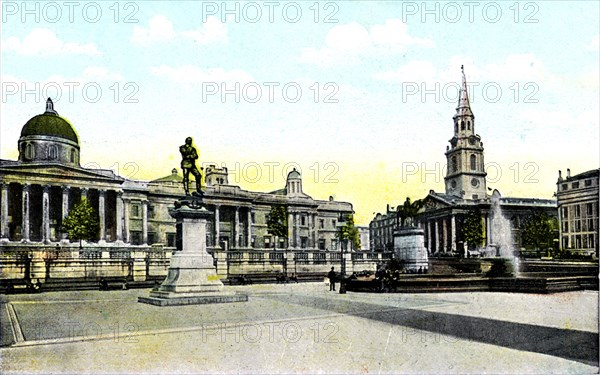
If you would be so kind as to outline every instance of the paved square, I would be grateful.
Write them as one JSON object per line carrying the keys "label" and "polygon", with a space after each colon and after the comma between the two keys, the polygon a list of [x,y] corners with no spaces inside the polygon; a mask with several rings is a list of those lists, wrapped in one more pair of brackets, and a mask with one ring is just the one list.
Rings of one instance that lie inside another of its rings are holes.
{"label": "paved square", "polygon": [[26,372],[59,373],[332,373],[598,373],[598,293],[588,291],[546,295],[500,293],[380,294],[350,293],[343,295],[327,291],[322,283],[240,286],[227,289],[248,293],[251,299],[246,303],[168,307],[158,307],[135,302],[138,296],[147,295],[148,290],[59,292],[29,295],[10,295],[2,306],[2,344],[17,341],[11,346],[0,349],[0,369],[4,373]]}

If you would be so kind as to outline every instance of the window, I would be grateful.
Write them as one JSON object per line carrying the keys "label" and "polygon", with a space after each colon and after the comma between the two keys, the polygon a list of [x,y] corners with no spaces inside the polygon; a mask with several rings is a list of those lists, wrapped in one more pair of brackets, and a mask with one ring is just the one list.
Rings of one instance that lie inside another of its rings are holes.
{"label": "window", "polygon": [[585,180],[585,186],[588,187],[592,185],[592,180],[588,179],[589,180]]}
{"label": "window", "polygon": [[455,123],[455,133],[458,133],[458,123]]}
{"label": "window", "polygon": [[337,250],[337,246],[338,242],[336,239],[332,239],[331,242],[331,246],[332,250]]}
{"label": "window", "polygon": [[472,154],[470,157],[470,166],[471,170],[476,170],[477,164],[477,160],[476,155]]}
{"label": "window", "polygon": [[28,143],[26,146],[25,151],[25,157],[28,159],[33,159],[35,156],[34,148],[33,145]]}
{"label": "window", "polygon": [[575,218],[579,218],[581,215],[581,207],[578,205],[576,205],[575,208]]}
{"label": "window", "polygon": [[451,172],[455,172],[458,171],[458,167],[457,158],[458,157],[454,156],[452,158],[452,168]]}
{"label": "window", "polygon": [[256,240],[256,236],[252,236],[251,239],[251,243],[250,245],[253,249],[255,246]]}
{"label": "window", "polygon": [[264,244],[265,248],[270,248],[271,246],[271,237],[269,236],[265,236],[264,239]]}
{"label": "window", "polygon": [[563,191],[568,189],[568,184],[564,183],[566,184],[562,184],[562,189]]}
{"label": "window", "polygon": [[332,227],[334,227],[335,229],[336,225],[336,221],[334,218],[332,221]]}
{"label": "window", "polygon": [[589,248],[594,248],[595,246],[595,238],[593,234],[588,234],[588,244]]}
{"label": "window", "polygon": [[157,233],[153,232],[148,232],[148,244],[150,245],[157,242],[158,236],[157,238]]}
{"label": "window", "polygon": [[154,218],[155,216],[155,207],[150,205],[148,205],[148,218]]}
{"label": "window", "polygon": [[70,161],[71,163],[75,163],[75,151],[76,150],[72,149],[70,151]]}
{"label": "window", "polygon": [[324,219],[319,219],[319,227],[320,229],[324,229]]}
{"label": "window", "polygon": [[568,220],[569,215],[568,214],[568,207],[562,207],[563,213],[562,211],[563,217],[563,219]]}
{"label": "window", "polygon": [[579,182],[573,182],[572,184],[572,188],[575,189],[579,188]]}
{"label": "window", "polygon": [[470,130],[471,130],[471,123],[469,120],[467,123],[467,129]]}
{"label": "window", "polygon": [[253,211],[251,214],[251,223],[255,223],[255,214]]}
{"label": "window", "polygon": [[325,250],[325,239],[319,239],[319,245],[318,245],[320,250]]}
{"label": "window", "polygon": [[592,203],[588,203],[586,204],[587,214],[589,216],[593,216],[593,205]]}
{"label": "window", "polygon": [[284,247],[285,249],[285,242],[284,238],[279,238],[279,248],[283,249]]}
{"label": "window", "polygon": [[465,125],[464,121],[461,121],[461,130],[465,130]]}
{"label": "window", "polygon": [[301,217],[301,225],[304,226],[306,225],[306,217],[307,216],[303,215]]}
{"label": "window", "polygon": [[132,231],[130,232],[131,236],[131,244],[134,245],[140,245],[142,242],[142,232],[136,231]]}
{"label": "window", "polygon": [[594,231],[595,229],[595,224],[594,226],[595,219],[588,219],[588,231]]}
{"label": "window", "polygon": [[176,234],[174,233],[167,233],[166,236],[167,246],[170,247],[175,247],[176,244],[175,243]]}
{"label": "window", "polygon": [[139,204],[132,204],[131,209],[131,215],[132,217],[137,218],[141,217],[141,208]]}
{"label": "window", "polygon": [[49,148],[49,155],[48,155],[50,160],[54,160],[58,158],[58,153],[57,146],[55,145],[50,145]]}

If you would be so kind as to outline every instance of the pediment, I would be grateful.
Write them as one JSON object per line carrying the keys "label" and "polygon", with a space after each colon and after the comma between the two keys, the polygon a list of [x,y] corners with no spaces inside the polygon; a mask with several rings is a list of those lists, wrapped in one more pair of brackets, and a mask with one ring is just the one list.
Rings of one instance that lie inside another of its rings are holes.
{"label": "pediment", "polygon": [[428,211],[440,209],[448,207],[450,207],[452,204],[437,196],[431,194],[429,195],[423,199],[423,207],[420,211],[420,213]]}

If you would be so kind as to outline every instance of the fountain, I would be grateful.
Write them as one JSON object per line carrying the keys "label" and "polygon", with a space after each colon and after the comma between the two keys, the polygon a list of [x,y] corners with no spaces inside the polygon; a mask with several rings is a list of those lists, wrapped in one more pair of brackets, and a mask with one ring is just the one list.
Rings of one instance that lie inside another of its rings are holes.
{"label": "fountain", "polygon": [[490,273],[495,276],[507,276],[511,275],[517,277],[519,270],[518,256],[515,256],[514,242],[512,234],[512,226],[510,220],[503,215],[500,200],[501,196],[499,191],[495,189],[492,194],[491,201],[491,223],[490,244],[486,253],[496,257],[497,259],[493,261],[492,269]]}

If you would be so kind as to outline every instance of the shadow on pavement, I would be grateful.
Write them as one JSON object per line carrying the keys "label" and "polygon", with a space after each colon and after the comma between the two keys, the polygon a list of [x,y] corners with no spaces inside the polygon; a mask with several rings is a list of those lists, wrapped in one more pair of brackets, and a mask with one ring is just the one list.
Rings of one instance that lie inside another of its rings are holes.
{"label": "shadow on pavement", "polygon": [[524,351],[539,353],[576,361],[589,365],[598,366],[599,355],[598,334],[590,332],[556,328],[484,318],[445,313],[403,308],[392,308],[388,306],[361,302],[340,300],[320,297],[290,295],[269,298],[283,299],[292,304],[315,307],[329,311],[362,317],[401,326],[483,343]]}

